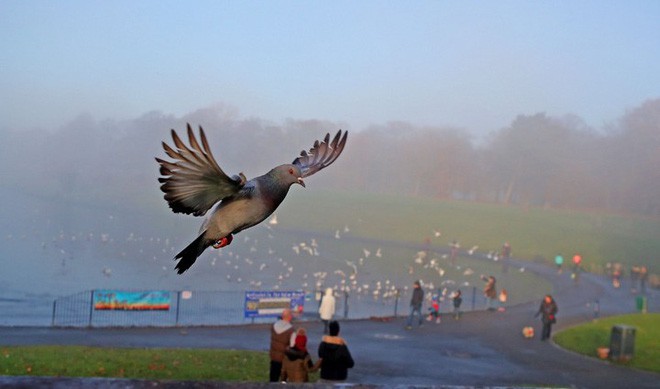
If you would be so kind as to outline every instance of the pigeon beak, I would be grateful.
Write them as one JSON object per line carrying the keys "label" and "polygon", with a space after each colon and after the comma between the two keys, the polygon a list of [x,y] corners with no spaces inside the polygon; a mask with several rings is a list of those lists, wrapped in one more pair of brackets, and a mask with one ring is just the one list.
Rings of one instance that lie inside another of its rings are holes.
{"label": "pigeon beak", "polygon": [[297,180],[297,184],[298,182],[301,186],[306,187],[306,186],[302,178],[303,177],[298,177]]}

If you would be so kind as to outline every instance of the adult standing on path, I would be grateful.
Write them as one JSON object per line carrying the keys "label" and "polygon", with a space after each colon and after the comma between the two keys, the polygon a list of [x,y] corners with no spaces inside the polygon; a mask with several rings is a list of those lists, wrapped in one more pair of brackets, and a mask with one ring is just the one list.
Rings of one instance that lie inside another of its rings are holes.
{"label": "adult standing on path", "polygon": [[344,339],[339,336],[340,327],[338,321],[331,321],[329,324],[329,335],[324,336],[321,343],[319,344],[318,355],[321,361],[321,370],[320,375],[321,381],[333,382],[344,381],[348,378],[348,369],[354,367],[354,362]]}
{"label": "adult standing on path", "polygon": [[270,376],[269,378],[270,382],[279,382],[282,369],[282,364],[286,350],[291,346],[293,346],[295,340],[294,335],[294,328],[291,323],[292,315],[290,309],[284,309],[281,316],[281,319],[275,322],[271,328],[270,349]]}
{"label": "adult standing on path", "polygon": [[407,323],[406,329],[412,329],[412,322],[415,311],[419,316],[419,326],[423,325],[422,307],[424,296],[424,292],[421,287],[420,281],[415,281],[413,285],[413,291],[410,304],[410,312]]}
{"label": "adult standing on path", "polygon": [[495,277],[491,275],[487,277],[483,275],[481,277],[482,281],[486,282],[483,292],[485,299],[486,297],[487,310],[492,311],[496,310],[496,302],[497,296],[496,281]]}
{"label": "adult standing on path", "polygon": [[455,320],[458,320],[460,317],[460,308],[462,301],[462,293],[460,289],[458,289],[458,290],[454,292],[452,299],[453,307],[453,312]]}
{"label": "adult standing on path", "polygon": [[502,270],[503,274],[508,272],[509,263],[511,256],[511,246],[509,242],[508,241],[503,244],[501,255],[502,253]]}
{"label": "adult standing on path", "polygon": [[457,265],[455,265],[458,252],[460,245],[456,240],[453,240],[450,245],[450,263],[452,268],[453,268]]}
{"label": "adult standing on path", "polygon": [[328,334],[329,327],[329,323],[332,319],[335,313],[335,305],[336,303],[332,288],[326,288],[325,294],[322,298],[321,303],[319,309],[319,314],[321,319],[324,324],[324,335]]}
{"label": "adult standing on path", "polygon": [[557,304],[554,300],[551,295],[546,295],[539,308],[539,309],[534,317],[542,316],[541,319],[543,325],[541,335],[541,340],[544,341],[550,338],[551,334],[551,326],[556,323],[556,314],[558,310]]}
{"label": "adult standing on path", "polygon": [[574,281],[575,284],[578,284],[580,275],[582,260],[582,256],[579,254],[575,254],[572,259],[573,266],[573,270],[571,276]]}

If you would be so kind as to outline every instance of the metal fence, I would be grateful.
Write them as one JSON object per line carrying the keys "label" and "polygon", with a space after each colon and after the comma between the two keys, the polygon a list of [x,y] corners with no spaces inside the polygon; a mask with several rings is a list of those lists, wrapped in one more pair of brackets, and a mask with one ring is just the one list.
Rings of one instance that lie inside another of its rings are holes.
{"label": "metal fence", "polygon": [[52,319],[51,326],[66,327],[121,327],[144,326],[177,326],[235,324],[243,323],[243,310],[244,292],[199,291],[189,292],[191,297],[183,299],[181,291],[173,291],[169,309],[165,310],[98,310],[94,308],[94,289],[59,298],[53,302]]}
{"label": "metal fence", "polygon": [[[272,321],[271,318],[264,318],[249,319],[244,317],[245,291],[171,291],[172,297],[168,310],[94,310],[94,290],[89,290],[56,299],[53,303],[51,325],[58,327],[151,327],[228,325]],[[398,293],[386,299],[369,296],[339,292],[336,298],[336,317],[347,319],[358,319],[395,316],[408,313],[407,295]],[[298,320],[318,320],[318,294],[313,292],[306,295],[305,310]],[[470,302],[464,300],[464,310],[470,310]],[[450,311],[450,304],[446,302],[444,311]],[[474,290],[473,292],[471,309],[474,309]]]}

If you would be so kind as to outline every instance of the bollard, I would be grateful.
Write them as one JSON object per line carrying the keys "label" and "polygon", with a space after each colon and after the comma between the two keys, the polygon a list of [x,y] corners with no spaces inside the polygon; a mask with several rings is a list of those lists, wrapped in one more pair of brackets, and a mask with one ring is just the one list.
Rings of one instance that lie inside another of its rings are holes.
{"label": "bollard", "polygon": [[647,298],[644,296],[637,296],[636,299],[636,307],[638,312],[643,313],[647,313]]}
{"label": "bollard", "polygon": [[597,320],[599,318],[600,314],[600,305],[598,297],[594,302],[593,305],[593,316],[594,320]]}
{"label": "bollard", "polygon": [[55,318],[56,314],[57,300],[54,300],[53,302],[52,315],[52,319],[51,326],[55,326],[55,322],[56,320]]}
{"label": "bollard", "polygon": [[175,318],[175,326],[179,326],[180,305],[181,299],[181,291],[177,291],[176,307]]}
{"label": "bollard", "polygon": [[95,291],[93,290],[92,289],[90,293],[89,312],[89,316],[88,327],[92,327],[93,318],[94,306],[94,295]]}
{"label": "bollard", "polygon": [[398,304],[400,295],[400,291],[397,287],[395,297],[394,313],[394,317],[397,317],[398,311]]}

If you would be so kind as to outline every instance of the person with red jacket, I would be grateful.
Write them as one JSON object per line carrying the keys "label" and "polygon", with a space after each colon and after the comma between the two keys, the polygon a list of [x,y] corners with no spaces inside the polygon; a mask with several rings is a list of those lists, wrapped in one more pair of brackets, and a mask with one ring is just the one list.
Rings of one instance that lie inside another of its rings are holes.
{"label": "person with red jacket", "polygon": [[579,254],[575,254],[573,257],[572,261],[573,265],[573,271],[571,275],[571,276],[576,284],[578,283],[579,279],[579,275],[581,268],[582,256]]}

